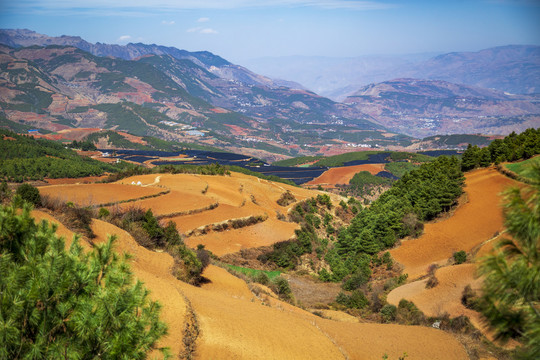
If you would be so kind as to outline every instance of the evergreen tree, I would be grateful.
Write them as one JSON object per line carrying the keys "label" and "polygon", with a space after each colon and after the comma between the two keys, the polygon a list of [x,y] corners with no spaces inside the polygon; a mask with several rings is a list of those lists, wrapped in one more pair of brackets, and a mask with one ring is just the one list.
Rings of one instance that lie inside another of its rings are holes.
{"label": "evergreen tree", "polygon": [[473,147],[470,143],[464,153],[463,152],[462,158],[462,162],[461,167],[462,171],[466,171],[474,169],[478,164],[479,162],[479,149],[476,145],[474,146]]}
{"label": "evergreen tree", "polygon": [[[156,341],[166,333],[166,325],[159,320],[160,305],[148,299],[148,292],[139,281],[133,284],[133,276],[124,256],[119,258],[113,251],[114,238],[110,238],[107,243],[97,246],[90,252],[84,252],[76,237],[68,251],[63,240],[55,234],[56,226],[50,226],[46,221],[36,224],[30,214],[31,207],[26,203],[21,212],[13,205],[0,208],[0,359],[145,359],[149,351],[156,348]],[[161,349],[166,357],[165,349]]]}
{"label": "evergreen tree", "polygon": [[511,238],[500,241],[497,253],[486,258],[481,267],[481,271],[486,277],[484,283],[483,295],[479,304],[485,317],[495,331],[498,338],[505,339],[512,337],[519,337],[524,343],[522,355],[527,359],[540,359],[540,166],[534,166],[531,170],[530,176],[534,184],[521,192],[517,187],[506,192],[505,217],[505,225]]}

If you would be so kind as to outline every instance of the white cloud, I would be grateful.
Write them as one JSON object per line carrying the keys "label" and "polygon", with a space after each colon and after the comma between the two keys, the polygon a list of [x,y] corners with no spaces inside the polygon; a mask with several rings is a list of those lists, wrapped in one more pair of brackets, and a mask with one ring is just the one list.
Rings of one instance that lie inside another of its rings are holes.
{"label": "white cloud", "polygon": [[199,33],[204,34],[217,34],[219,33],[215,30],[211,28],[205,28],[199,31],[201,32]]}
{"label": "white cloud", "polygon": [[207,17],[202,17],[198,19],[197,22],[201,23],[210,21],[211,20]]}
{"label": "white cloud", "polygon": [[129,35],[124,35],[120,36],[117,40],[117,41],[122,42],[123,42],[127,41],[131,39],[131,36]]}
{"label": "white cloud", "polygon": [[174,25],[175,23],[175,21],[171,21],[163,20],[161,23],[165,25]]}
{"label": "white cloud", "polygon": [[218,34],[218,31],[214,30],[216,29],[199,27],[193,27],[195,28],[190,28],[185,31],[189,33],[210,34]]}

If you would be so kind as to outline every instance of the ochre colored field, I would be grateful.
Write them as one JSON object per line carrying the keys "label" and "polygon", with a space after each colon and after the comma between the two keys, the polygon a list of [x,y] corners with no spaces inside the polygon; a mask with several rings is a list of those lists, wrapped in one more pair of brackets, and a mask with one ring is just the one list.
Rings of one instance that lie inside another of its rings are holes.
{"label": "ochre colored field", "polygon": [[475,277],[476,271],[476,264],[463,264],[459,265],[449,266],[438,269],[435,274],[440,283],[437,286],[426,290],[425,284],[427,279],[410,283],[393,290],[388,294],[387,301],[391,304],[398,305],[401,299],[406,299],[413,302],[427,316],[437,317],[447,313],[452,317],[456,317],[462,315],[468,316],[471,321],[477,328],[481,328],[480,317],[478,313],[465,307],[461,302],[461,299],[464,288],[469,284],[473,290],[478,290],[481,285],[481,279]]}
{"label": "ochre colored field", "polygon": [[236,207],[226,204],[220,205],[216,208],[205,212],[188,215],[174,217],[169,219],[177,224],[177,227],[179,231],[185,234],[194,229],[210,224],[217,223],[233,219],[260,215],[265,216],[267,212],[251,203],[246,203],[246,205],[242,207]]}
{"label": "ochre colored field", "polygon": [[94,183],[102,180],[108,177],[107,175],[102,175],[104,176],[91,176],[79,178],[68,178],[50,179],[46,179],[46,182],[51,185],[73,184],[83,184]]}
{"label": "ochre colored field", "polygon": [[331,168],[322,174],[318,177],[305,184],[306,185],[320,185],[325,186],[334,187],[338,184],[349,184],[349,182],[356,173],[363,171],[367,171],[374,175],[384,170],[384,164],[365,164],[361,165]]}
{"label": "ochre colored field", "polygon": [[165,190],[157,187],[143,187],[134,185],[112,184],[74,184],[72,185],[60,185],[40,187],[40,194],[49,196],[53,198],[57,198],[64,202],[72,202],[82,206],[103,204],[112,202],[116,202],[139,198],[140,197],[154,195]]}
{"label": "ochre colored field", "polygon": [[138,207],[146,210],[151,209],[154,215],[166,215],[202,209],[206,208],[215,203],[211,198],[203,196],[202,194],[172,190],[170,193],[160,196],[143,200],[121,204],[120,207],[126,209],[133,207]]}
{"label": "ochre colored field", "polygon": [[[294,236],[294,230],[298,228],[298,224],[277,220],[277,212],[286,217],[288,211],[294,204],[284,207],[277,204],[277,200],[289,189],[298,201],[317,196],[319,192],[264,180],[233,172],[230,176],[219,176],[184,174],[169,174],[136,176],[121,180],[120,183],[129,184],[133,181],[171,189],[170,193],[159,197],[123,204],[125,208],[133,206],[144,208],[151,208],[156,215],[165,215],[205,208],[212,204],[218,204],[217,208],[191,214],[183,214],[166,219],[174,221],[181,232],[186,233],[197,228],[228,220],[260,215],[268,218],[264,222],[242,228],[218,232],[211,232],[205,235],[186,238],[185,243],[194,248],[199,244],[204,244],[207,249],[218,255],[233,253],[242,249],[270,245],[277,242],[290,239]],[[337,195],[330,195],[336,199]]]}
{"label": "ochre colored field", "polygon": [[375,360],[382,359],[386,353],[389,359],[397,359],[405,353],[411,359],[464,360],[469,358],[463,346],[451,335],[443,331],[431,328],[418,326],[409,326],[389,324],[345,323],[322,319],[317,319],[316,324],[321,331],[334,340],[335,344],[346,354],[348,359],[355,360],[371,359]]}
{"label": "ochre colored field", "polygon": [[404,265],[404,273],[409,273],[409,279],[414,279],[426,273],[429,265],[434,263],[443,264],[457,251],[463,250],[467,252],[491,238],[503,229],[503,223],[500,193],[509,186],[518,184],[491,168],[472,171],[466,174],[466,185],[465,190],[468,197],[468,202],[458,208],[450,218],[438,222],[425,225],[424,234],[418,239],[403,241],[399,247],[390,251],[395,260]]}
{"label": "ochre colored field", "polygon": [[288,240],[294,236],[294,230],[299,228],[298,224],[280,221],[276,219],[270,218],[265,221],[254,225],[238,229],[219,232],[211,232],[205,235],[188,237],[184,240],[187,245],[194,248],[199,244],[203,244],[208,249],[218,256],[237,252],[243,249],[272,245],[277,242]]}

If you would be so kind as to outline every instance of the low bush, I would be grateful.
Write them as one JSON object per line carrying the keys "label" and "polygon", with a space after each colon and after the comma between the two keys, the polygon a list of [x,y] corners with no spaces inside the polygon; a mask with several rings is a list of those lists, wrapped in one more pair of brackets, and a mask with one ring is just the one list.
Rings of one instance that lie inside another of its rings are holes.
{"label": "low bush", "polygon": [[337,303],[347,307],[348,308],[360,309],[364,308],[369,305],[369,301],[361,290],[356,290],[351,293],[351,295],[347,295],[341,291],[336,298]]}
{"label": "low bush", "polygon": [[387,304],[385,305],[384,305],[380,311],[380,315],[381,315],[383,321],[387,323],[392,322],[395,320],[397,312],[397,308],[395,305]]}
{"label": "low bush", "polygon": [[18,187],[16,191],[16,195],[20,196],[23,200],[28,202],[34,205],[35,206],[40,206],[41,204],[41,197],[38,189],[35,187],[27,183],[24,183]]}
{"label": "low bush", "polygon": [[288,190],[284,193],[283,193],[277,201],[277,204],[284,207],[289,205],[292,203],[296,202],[296,198],[294,196],[290,191],[291,190]]}
{"label": "low bush", "polygon": [[293,301],[294,297],[288,281],[283,277],[281,276],[277,276],[272,282],[270,286],[273,291],[282,299],[288,301]]}
{"label": "low bush", "polygon": [[453,255],[454,260],[455,264],[461,264],[467,261],[467,254],[465,251],[461,250],[462,251],[455,252]]}

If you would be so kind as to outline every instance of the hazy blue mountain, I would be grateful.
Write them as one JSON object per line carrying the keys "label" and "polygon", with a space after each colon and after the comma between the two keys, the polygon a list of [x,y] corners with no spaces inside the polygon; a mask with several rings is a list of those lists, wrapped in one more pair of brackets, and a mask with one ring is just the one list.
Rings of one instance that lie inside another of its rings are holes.
{"label": "hazy blue mountain", "polygon": [[352,58],[312,57],[288,57],[262,58],[244,61],[244,65],[256,72],[275,78],[284,78],[298,82],[320,95],[340,101],[363,86],[404,77],[421,79],[442,80],[450,82],[493,89],[514,94],[531,94],[540,92],[540,46],[510,45],[491,48],[475,52],[455,52],[444,54],[426,54],[395,56],[368,56]]}

